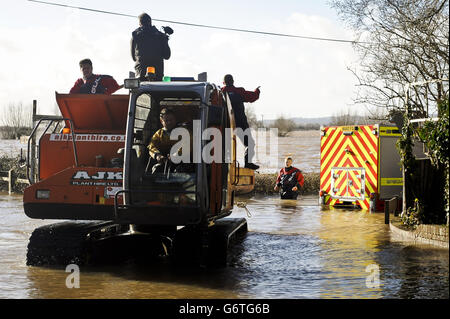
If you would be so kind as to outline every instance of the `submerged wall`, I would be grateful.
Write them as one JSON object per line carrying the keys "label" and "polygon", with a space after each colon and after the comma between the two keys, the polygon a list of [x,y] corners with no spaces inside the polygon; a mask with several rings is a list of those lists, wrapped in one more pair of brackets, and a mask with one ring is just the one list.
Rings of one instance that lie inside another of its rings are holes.
{"label": "submerged wall", "polygon": [[411,241],[418,244],[428,244],[443,248],[449,248],[449,227],[442,225],[419,225],[413,230],[406,228],[399,220],[395,220],[390,222],[390,229],[393,235],[398,238],[405,241]]}

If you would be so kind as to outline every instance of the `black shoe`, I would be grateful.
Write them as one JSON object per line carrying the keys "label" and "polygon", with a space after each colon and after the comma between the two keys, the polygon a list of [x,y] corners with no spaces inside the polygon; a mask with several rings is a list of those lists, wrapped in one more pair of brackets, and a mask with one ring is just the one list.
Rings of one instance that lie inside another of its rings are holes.
{"label": "black shoe", "polygon": [[252,163],[246,163],[245,166],[245,168],[249,168],[250,169],[255,170],[259,169],[260,166],[257,165]]}

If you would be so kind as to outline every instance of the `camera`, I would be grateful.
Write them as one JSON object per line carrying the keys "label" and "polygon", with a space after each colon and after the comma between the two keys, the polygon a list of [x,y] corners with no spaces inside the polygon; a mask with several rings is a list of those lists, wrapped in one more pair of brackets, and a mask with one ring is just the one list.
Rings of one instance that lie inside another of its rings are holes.
{"label": "camera", "polygon": [[162,27],[164,31],[164,32],[166,35],[170,35],[174,33],[172,32],[174,32],[172,28],[168,26],[164,26]]}

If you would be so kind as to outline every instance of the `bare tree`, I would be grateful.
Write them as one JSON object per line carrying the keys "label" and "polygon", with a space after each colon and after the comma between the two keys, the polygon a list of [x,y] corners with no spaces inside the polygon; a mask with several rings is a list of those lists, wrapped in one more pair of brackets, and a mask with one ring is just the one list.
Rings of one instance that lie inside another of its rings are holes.
{"label": "bare tree", "polygon": [[248,123],[251,128],[257,128],[259,123],[258,122],[256,114],[252,106],[246,106],[245,109],[245,115],[246,113]]}
{"label": "bare tree", "polygon": [[278,135],[281,136],[285,136],[287,133],[296,129],[296,125],[294,121],[292,119],[288,119],[283,116],[284,115],[280,115],[273,123],[271,126],[272,127],[278,128]]}
{"label": "bare tree", "polygon": [[[334,126],[357,125],[366,125],[370,124],[379,123],[381,119],[378,113],[370,112],[370,115],[361,115],[357,112],[352,110],[349,108],[345,110],[343,109],[333,114],[330,121],[329,125]],[[370,116],[376,114],[376,117]]]}
{"label": "bare tree", "polygon": [[1,123],[3,126],[3,137],[9,139],[16,139],[23,135],[28,134],[32,126],[32,110],[31,106],[25,108],[21,102],[16,104],[14,103],[9,103],[8,107],[4,110]]}
{"label": "bare tree", "polygon": [[340,16],[353,29],[357,31],[358,41],[353,45],[360,56],[360,70],[352,70],[359,81],[359,89],[355,102],[373,106],[387,108],[392,111],[405,109],[405,91],[407,83],[427,81],[434,79],[447,79],[447,82],[436,82],[421,86],[411,87],[408,101],[411,109],[417,117],[425,117],[437,113],[437,103],[448,96],[449,52],[449,0],[331,0],[332,6],[337,9]]}
{"label": "bare tree", "polygon": [[345,110],[347,111],[341,110],[333,114],[330,123],[331,126],[335,126],[352,125],[358,124],[358,117],[356,113],[357,112],[353,112],[349,109]]}

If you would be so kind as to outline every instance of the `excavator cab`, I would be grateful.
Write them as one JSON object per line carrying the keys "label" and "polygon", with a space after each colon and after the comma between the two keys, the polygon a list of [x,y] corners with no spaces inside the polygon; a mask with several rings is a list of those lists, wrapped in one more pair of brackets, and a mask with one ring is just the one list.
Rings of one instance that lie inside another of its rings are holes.
{"label": "excavator cab", "polygon": [[[234,122],[231,104],[215,85],[205,82],[145,82],[137,88],[131,90],[128,115],[124,156],[123,189],[115,194],[115,212],[117,221],[126,223],[152,225],[173,225],[180,226],[211,222],[231,214],[239,171],[236,160],[235,147],[236,140],[233,134]],[[169,112],[175,119],[176,125],[170,132],[170,139],[162,126],[161,116]],[[165,158],[158,162],[149,152],[154,146]],[[162,148],[161,134],[166,134],[165,141],[171,145],[169,152],[158,150]]]}

